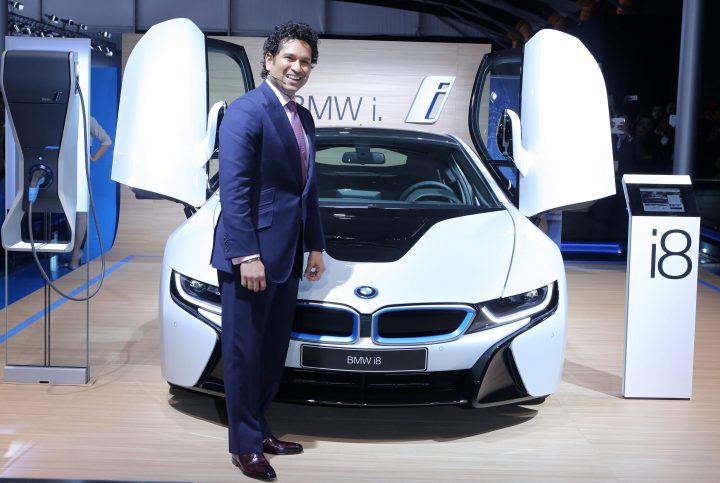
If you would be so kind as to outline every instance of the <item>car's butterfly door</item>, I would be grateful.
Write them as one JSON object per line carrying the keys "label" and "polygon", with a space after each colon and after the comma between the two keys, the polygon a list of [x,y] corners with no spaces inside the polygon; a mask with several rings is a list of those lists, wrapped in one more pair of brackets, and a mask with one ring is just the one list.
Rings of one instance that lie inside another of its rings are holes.
{"label": "car's butterfly door", "polygon": [[203,204],[216,185],[217,159],[213,160],[216,143],[217,126],[222,116],[222,102],[229,103],[255,86],[245,50],[239,45],[208,38],[188,19],[173,19],[153,26],[140,40],[131,53],[125,67],[119,109],[112,175],[113,180],[127,185],[146,196],[171,199],[195,208]]}
{"label": "car's butterfly door", "polygon": [[470,130],[476,149],[493,174],[524,215],[529,216],[549,210],[598,199],[615,193],[615,184],[606,89],[598,64],[580,41],[572,36],[553,30],[543,30],[534,35],[521,50],[489,54],[479,68],[470,108]]}

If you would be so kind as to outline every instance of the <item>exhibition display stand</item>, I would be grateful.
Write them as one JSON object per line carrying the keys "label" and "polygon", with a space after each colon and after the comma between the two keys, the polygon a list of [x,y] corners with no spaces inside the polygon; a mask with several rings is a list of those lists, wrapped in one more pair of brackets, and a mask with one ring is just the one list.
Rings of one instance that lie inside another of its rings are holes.
{"label": "exhibition display stand", "polygon": [[689,399],[692,394],[693,366],[700,220],[689,175],[625,175],[622,181],[629,214],[629,240],[628,245],[625,356],[622,393],[625,398],[668,398]]}

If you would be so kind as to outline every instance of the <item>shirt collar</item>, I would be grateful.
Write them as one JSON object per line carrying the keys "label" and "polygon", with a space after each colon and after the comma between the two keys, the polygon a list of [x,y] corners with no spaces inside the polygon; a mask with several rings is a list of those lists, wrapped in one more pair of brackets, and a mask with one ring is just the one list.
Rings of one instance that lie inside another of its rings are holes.
{"label": "shirt collar", "polygon": [[269,81],[265,80],[264,82],[270,87],[277,97],[283,107],[286,107],[287,103],[294,99],[292,99],[287,96],[283,93]]}

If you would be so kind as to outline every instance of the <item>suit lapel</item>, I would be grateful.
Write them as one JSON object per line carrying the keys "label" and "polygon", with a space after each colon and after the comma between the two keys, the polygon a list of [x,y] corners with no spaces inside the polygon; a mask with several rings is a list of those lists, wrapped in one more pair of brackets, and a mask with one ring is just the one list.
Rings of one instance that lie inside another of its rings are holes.
{"label": "suit lapel", "polygon": [[296,141],[295,136],[285,111],[279,100],[270,87],[263,82],[259,88],[265,97],[266,103],[266,111],[271,120],[272,124],[275,128],[286,153],[288,154],[287,161],[298,182],[301,182],[302,175],[300,164],[301,162],[300,151]]}

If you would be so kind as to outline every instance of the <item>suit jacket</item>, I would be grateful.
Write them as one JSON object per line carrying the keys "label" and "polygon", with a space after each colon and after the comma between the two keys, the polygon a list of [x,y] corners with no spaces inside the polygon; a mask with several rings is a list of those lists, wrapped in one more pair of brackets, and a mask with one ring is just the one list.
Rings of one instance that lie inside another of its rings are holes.
{"label": "suit jacket", "polygon": [[219,132],[219,172],[221,212],[216,225],[211,265],[221,271],[232,273],[232,258],[260,253],[265,267],[266,280],[281,283],[290,277],[298,253],[298,246],[301,240],[305,251],[324,249],[324,238],[321,224],[317,192],[317,179],[315,171],[314,122],[309,111],[299,105],[297,111],[309,141],[308,177],[304,187],[302,181],[300,152],[292,128],[282,105],[270,87],[265,83],[234,101],[226,111]]}

